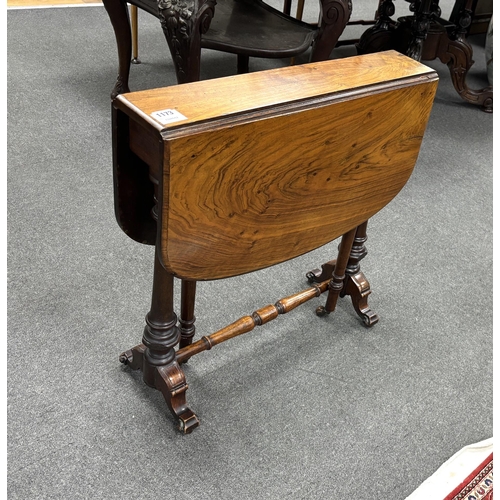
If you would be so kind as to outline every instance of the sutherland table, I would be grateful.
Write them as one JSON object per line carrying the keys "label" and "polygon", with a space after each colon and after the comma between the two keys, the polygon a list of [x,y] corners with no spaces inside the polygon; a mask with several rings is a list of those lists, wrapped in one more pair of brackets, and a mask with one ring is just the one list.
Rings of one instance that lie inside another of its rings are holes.
{"label": "sutherland table", "polygon": [[[334,311],[338,295],[350,294],[356,310],[368,325],[374,319],[365,302],[370,289],[358,266],[364,251],[366,221],[394,198],[408,180],[416,162],[438,81],[435,71],[397,52],[391,51],[297,66],[120,95],[113,102],[113,151],[115,210],[117,221],[125,233],[138,242],[156,245],[152,297],[141,344],[121,354],[120,361],[142,371],[145,384],[161,391],[181,430],[187,434],[200,423],[186,401],[186,379],[181,365],[192,356],[276,318],[328,290],[326,304],[318,309],[319,316]],[[308,275],[313,286],[259,310],[193,343],[194,323],[194,293],[196,281],[227,278],[281,263],[324,245],[342,235],[337,259]],[[183,280],[180,326],[173,308],[173,277]]]}

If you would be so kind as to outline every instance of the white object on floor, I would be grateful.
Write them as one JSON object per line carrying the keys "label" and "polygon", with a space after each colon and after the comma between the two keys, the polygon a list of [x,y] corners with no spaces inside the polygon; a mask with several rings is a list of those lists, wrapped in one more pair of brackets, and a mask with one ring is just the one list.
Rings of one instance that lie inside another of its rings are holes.
{"label": "white object on floor", "polygon": [[479,466],[493,451],[493,438],[491,438],[480,442],[466,446],[459,451],[448,460],[416,490],[410,495],[405,500],[442,500],[449,494]]}

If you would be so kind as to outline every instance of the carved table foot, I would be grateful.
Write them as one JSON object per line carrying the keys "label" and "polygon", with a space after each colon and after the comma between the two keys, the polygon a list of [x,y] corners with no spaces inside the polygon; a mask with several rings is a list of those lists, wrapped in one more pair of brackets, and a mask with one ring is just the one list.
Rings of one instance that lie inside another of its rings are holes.
{"label": "carved table foot", "polygon": [[348,275],[346,278],[344,287],[340,295],[342,297],[349,294],[354,308],[359,317],[362,319],[365,326],[370,327],[377,323],[379,319],[378,315],[369,308],[368,303],[368,297],[371,292],[370,285],[363,272],[361,271],[354,275]]}
{"label": "carved table foot", "polygon": [[[346,272],[346,276],[344,281],[344,285],[339,297],[350,296],[355,311],[362,320],[366,327],[370,327],[374,325],[379,321],[379,316],[368,306],[368,297],[371,293],[370,285],[363,272],[359,271],[357,274],[351,275]],[[306,276],[310,283],[318,283],[332,276],[334,266],[336,261],[330,261],[322,265],[322,271],[315,269],[307,273]],[[327,313],[317,309],[318,316],[322,316]]]}
{"label": "carved table foot", "polygon": [[310,284],[317,283],[330,279],[335,268],[336,260],[331,260],[333,261],[329,261],[321,266],[321,270],[319,269],[314,269],[305,274],[307,279]]}
{"label": "carved table foot", "polygon": [[143,366],[143,356],[146,348],[143,344],[139,344],[131,349],[124,352],[120,354],[119,359],[120,363],[122,363],[128,366],[134,370],[142,370]]}
{"label": "carved table foot", "polygon": [[[148,377],[154,381],[154,388],[161,392],[171,412],[178,420],[178,428],[185,434],[189,433],[199,425],[199,421],[195,414],[187,405],[185,393],[188,387],[184,374],[176,360],[168,365],[158,366],[148,366],[145,355],[146,348],[143,343],[133,348],[122,353],[119,358],[120,362],[135,370],[139,369],[148,373]],[[151,371],[155,373],[151,377]]]}
{"label": "carved table foot", "polygon": [[188,387],[184,373],[177,362],[176,361],[166,366],[156,367],[156,373],[155,384],[157,389],[162,392],[163,396],[173,415],[178,418],[179,429],[185,434],[192,432],[200,423],[197,417],[187,404],[185,393]]}

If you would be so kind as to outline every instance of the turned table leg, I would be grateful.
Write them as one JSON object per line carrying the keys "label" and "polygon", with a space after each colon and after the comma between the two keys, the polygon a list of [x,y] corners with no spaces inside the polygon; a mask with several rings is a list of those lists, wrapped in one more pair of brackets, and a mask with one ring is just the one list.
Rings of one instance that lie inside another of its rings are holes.
{"label": "turned table leg", "polygon": [[[360,269],[360,262],[367,254],[365,243],[367,239],[367,221],[356,228],[356,232],[345,271],[345,278],[343,281],[343,287],[340,292],[339,297],[350,296],[354,308],[359,317],[363,320],[365,326],[372,326],[379,321],[379,317],[368,305],[368,297],[371,292],[370,285],[364,274]],[[306,274],[309,283],[319,283],[327,279],[331,278],[336,266],[336,260],[332,260],[322,265],[321,270],[317,269],[311,271]]]}
{"label": "turned table leg", "polygon": [[[196,281],[181,280],[181,308],[179,320],[180,336],[180,348],[184,347],[190,344],[195,333],[195,318],[194,314],[196,294]],[[154,186],[154,204],[150,214],[155,221],[158,221],[158,191],[159,187],[158,174],[154,169],[150,169],[150,173],[149,177]]]}
{"label": "turned table leg", "polygon": [[151,307],[146,317],[146,323],[141,344],[120,355],[120,361],[125,364],[129,364],[133,369],[142,369],[144,382],[149,386],[158,390],[162,393],[168,406],[172,413],[178,420],[180,430],[187,434],[200,424],[196,416],[187,405],[185,394],[188,387],[186,382],[184,373],[176,359],[174,347],[178,344],[180,337],[180,332],[177,326],[177,317],[173,310],[173,275],[166,271],[160,262],[156,251],[155,258]]}
{"label": "turned table leg", "polygon": [[358,226],[350,254],[348,263],[346,269],[346,277],[344,287],[340,294],[341,297],[350,296],[354,308],[359,317],[361,318],[366,326],[372,326],[379,321],[378,315],[371,310],[368,305],[368,297],[371,292],[370,285],[364,274],[360,269],[360,262],[367,254],[365,243],[367,239],[367,221],[359,226]]}
{"label": "turned table leg", "polygon": [[181,333],[179,348],[182,348],[190,345],[195,334],[195,321],[196,319],[194,313],[196,294],[196,281],[192,281],[182,280],[181,287],[181,310],[179,319],[180,335]]}
{"label": "turned table leg", "polygon": [[357,228],[354,228],[343,236],[340,244],[338,257],[336,261],[329,286],[328,294],[326,304],[317,308],[316,313],[320,316],[331,313],[335,310],[338,298],[344,286],[345,273]]}

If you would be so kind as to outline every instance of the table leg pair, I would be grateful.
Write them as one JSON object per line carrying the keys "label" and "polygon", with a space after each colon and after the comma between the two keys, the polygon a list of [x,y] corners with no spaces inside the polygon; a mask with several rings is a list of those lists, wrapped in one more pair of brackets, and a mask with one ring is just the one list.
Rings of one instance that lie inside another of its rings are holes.
{"label": "table leg pair", "polygon": [[182,284],[181,318],[179,322],[173,308],[174,276],[162,267],[156,251],[155,259],[151,307],[146,319],[142,343],[120,355],[120,361],[134,369],[142,370],[144,383],[162,393],[169,408],[176,419],[182,432],[189,433],[199,425],[199,420],[187,404],[185,393],[188,387],[181,365],[194,355],[209,349],[220,343],[252,330],[294,309],[300,305],[328,291],[326,303],[317,309],[317,314],[321,316],[334,311],[339,296],[350,295],[355,309],[368,327],[379,321],[377,315],[370,310],[367,304],[367,298],[370,292],[369,284],[360,269],[359,261],[366,255],[366,222],[344,235],[339,246],[338,258],[323,265],[322,272],[315,270],[307,274],[308,280],[313,283],[312,287],[280,300],[273,305],[266,306],[210,335],[201,337],[198,341],[192,343],[195,327],[194,309],[196,282],[184,280]]}

